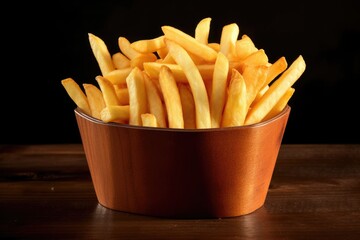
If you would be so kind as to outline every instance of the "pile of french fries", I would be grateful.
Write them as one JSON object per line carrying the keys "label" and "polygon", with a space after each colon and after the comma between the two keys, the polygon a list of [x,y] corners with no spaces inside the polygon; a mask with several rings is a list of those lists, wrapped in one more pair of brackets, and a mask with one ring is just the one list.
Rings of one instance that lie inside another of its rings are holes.
{"label": "pile of french fries", "polygon": [[78,108],[86,114],[102,121],[150,127],[190,129],[217,128],[248,125],[265,121],[279,114],[288,103],[295,90],[293,86],[307,68],[303,58],[300,54],[289,66],[284,55],[271,64],[263,48],[258,49],[250,37],[244,33],[240,38],[239,26],[235,23],[223,26],[219,42],[208,42],[211,23],[211,18],[205,18],[197,23],[194,35],[188,34],[174,27],[166,25],[161,27],[163,34],[155,38],[131,42],[121,35],[118,39],[119,51],[111,54],[103,40],[92,33],[88,34],[90,46],[100,69],[101,74],[95,77],[97,85],[86,83],[82,84],[83,88],[72,78],[63,79],[61,83]]}

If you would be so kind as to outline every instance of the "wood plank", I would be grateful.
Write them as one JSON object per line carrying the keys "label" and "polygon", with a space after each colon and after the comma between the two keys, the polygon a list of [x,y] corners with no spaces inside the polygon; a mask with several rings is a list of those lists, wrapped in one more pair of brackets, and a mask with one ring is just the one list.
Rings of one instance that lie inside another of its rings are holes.
{"label": "wood plank", "polygon": [[265,205],[251,214],[239,217],[218,219],[171,219],[150,217],[110,210],[98,204],[89,173],[84,153],[81,144],[68,145],[0,146],[0,236],[4,239],[108,239],[112,238],[131,239],[358,239],[360,235],[360,145],[283,145],[280,151]]}

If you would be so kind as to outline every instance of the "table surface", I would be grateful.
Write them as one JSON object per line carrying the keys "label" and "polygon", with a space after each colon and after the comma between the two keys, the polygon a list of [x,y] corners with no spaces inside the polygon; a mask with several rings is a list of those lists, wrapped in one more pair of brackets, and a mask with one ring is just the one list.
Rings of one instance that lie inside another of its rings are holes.
{"label": "table surface", "polygon": [[238,217],[215,219],[170,219],[145,216],[110,210],[98,204],[92,183],[82,145],[78,144],[62,144],[60,145],[0,145],[0,239],[7,239],[360,239],[360,145],[324,144],[294,144],[282,145],[279,154],[265,204],[253,213]]}

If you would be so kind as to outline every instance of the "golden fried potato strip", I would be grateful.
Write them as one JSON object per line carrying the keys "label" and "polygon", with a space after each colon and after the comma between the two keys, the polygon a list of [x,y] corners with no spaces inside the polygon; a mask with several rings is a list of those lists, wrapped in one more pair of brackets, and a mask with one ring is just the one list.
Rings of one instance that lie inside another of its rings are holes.
{"label": "golden fried potato strip", "polygon": [[210,24],[212,19],[209,17],[202,19],[197,25],[195,31],[195,39],[199,42],[206,45],[207,43],[208,45],[208,40],[210,29]]}
{"label": "golden fried potato strip", "polygon": [[165,38],[174,42],[175,42],[181,46],[189,52],[203,59],[208,62],[215,62],[217,55],[216,51],[211,48],[205,44],[203,44],[199,42],[193,37],[189,35],[178,29],[171,26],[161,26],[162,30],[165,35]]}
{"label": "golden fried potato strip", "polygon": [[221,127],[243,126],[246,116],[247,110],[246,106],[247,106],[246,100],[247,102],[246,86],[245,81],[241,74],[235,69],[232,70],[231,79],[229,85],[227,101],[225,107]]}
{"label": "golden fried potato strip", "polygon": [[226,93],[228,82],[229,62],[225,55],[219,51],[217,59],[215,63],[213,75],[212,80],[210,103],[211,123],[211,127],[214,128],[220,127],[224,107],[226,100]]}
{"label": "golden fried potato strip", "polygon": [[189,129],[195,129],[196,127],[196,119],[195,104],[191,90],[188,84],[186,84],[178,83],[178,87],[180,96],[183,113],[184,123],[184,128]]}
{"label": "golden fried potato strip", "polygon": [[129,94],[130,115],[129,120],[129,124],[133,125],[137,125],[141,126],[142,124],[141,118],[141,114],[148,113],[148,105],[146,91],[145,83],[143,73],[139,68],[135,67],[130,73],[126,79],[127,86]]}
{"label": "golden fried potato strip", "polygon": [[103,95],[103,98],[105,102],[106,106],[119,105],[119,103],[115,90],[114,86],[108,79],[100,75],[95,78],[99,85]]}
{"label": "golden fried potato strip", "polygon": [[145,39],[136,41],[130,44],[131,47],[137,51],[141,53],[152,53],[156,52],[161,49],[165,47],[166,47],[164,40],[165,37],[163,35],[156,38],[150,39]]}
{"label": "golden fried potato strip", "polygon": [[101,119],[100,113],[106,106],[101,90],[99,88],[92,84],[85,83],[84,82],[83,87],[88,100],[91,111],[91,116],[98,119]]}
{"label": "golden fried potato strip", "polygon": [[130,109],[129,105],[120,106],[116,106],[112,105],[113,106],[107,106],[102,110],[100,114],[102,122],[109,122],[128,123],[130,115]]}
{"label": "golden fried potato strip", "polygon": [[61,83],[69,96],[77,106],[80,109],[86,114],[90,116],[91,116],[91,111],[88,100],[85,94],[80,87],[73,78],[66,78],[61,81]]}
{"label": "golden fried potato strip", "polygon": [[197,128],[211,128],[211,124],[210,109],[208,97],[206,88],[204,82],[200,73],[198,69],[194,63],[185,49],[176,43],[169,40],[165,40],[167,45],[169,49],[169,52],[178,65],[182,68],[188,80],[194,98],[196,110],[196,124]]}
{"label": "golden fried potato strip", "polygon": [[146,114],[141,114],[142,126],[151,127],[158,127],[157,120],[157,119],[154,114],[148,113],[144,113]]}
{"label": "golden fried potato strip", "polygon": [[178,88],[174,77],[170,69],[165,65],[160,68],[159,81],[160,85],[163,95],[167,112],[168,120],[168,128],[184,128],[184,121],[182,109],[181,101]]}
{"label": "golden fried potato strip", "polygon": [[93,54],[95,57],[100,68],[102,76],[103,75],[105,75],[110,72],[114,70],[115,68],[113,64],[112,57],[105,43],[102,39],[95,35],[91,33],[88,33],[88,36],[90,44]]}
{"label": "golden fried potato strip", "polygon": [[280,99],[291,86],[298,80],[305,70],[306,66],[305,62],[301,54],[290,66],[286,71],[282,73],[280,77],[272,83],[270,87],[261,98],[249,111],[244,124],[251,124],[259,122],[264,118],[277,103]]}
{"label": "golden fried potato strip", "polygon": [[158,128],[159,127],[163,127],[163,128],[167,127],[166,118],[166,112],[163,105],[162,101],[161,96],[155,84],[145,72],[143,72],[144,79],[146,90],[147,99],[148,103],[149,113],[153,114],[155,116]]}

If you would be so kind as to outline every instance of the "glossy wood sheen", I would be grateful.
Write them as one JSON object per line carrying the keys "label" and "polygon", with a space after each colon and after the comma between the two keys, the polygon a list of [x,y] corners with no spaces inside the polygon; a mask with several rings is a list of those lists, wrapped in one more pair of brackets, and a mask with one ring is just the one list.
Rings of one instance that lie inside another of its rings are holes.
{"label": "glossy wood sheen", "polygon": [[207,130],[182,130],[130,127],[128,125],[106,124],[90,118],[76,110],[76,117],[94,186],[99,203],[109,208],[126,212],[155,216],[181,218],[216,217],[230,217],[248,214],[261,207],[264,203],[290,111],[290,106],[278,116],[264,123],[250,126]]}
{"label": "glossy wood sheen", "polygon": [[268,240],[289,239],[317,239],[336,240],[340,239],[353,240],[359,239],[360,233],[360,145],[285,145],[281,146],[265,204],[253,213],[238,217],[213,219],[175,219],[151,217],[110,210],[98,204],[82,145],[16,145],[0,145],[0,239],[155,239],[264,239]]}

